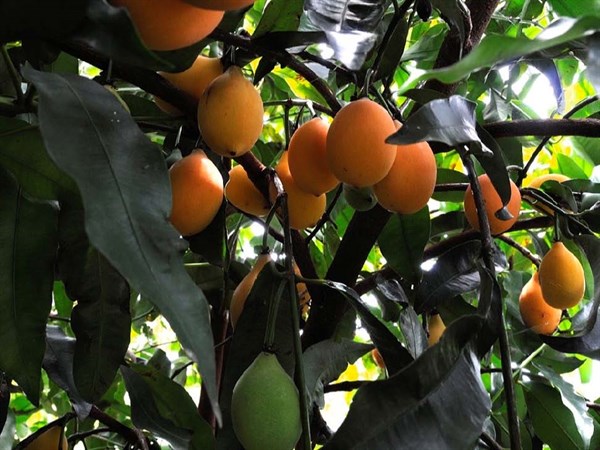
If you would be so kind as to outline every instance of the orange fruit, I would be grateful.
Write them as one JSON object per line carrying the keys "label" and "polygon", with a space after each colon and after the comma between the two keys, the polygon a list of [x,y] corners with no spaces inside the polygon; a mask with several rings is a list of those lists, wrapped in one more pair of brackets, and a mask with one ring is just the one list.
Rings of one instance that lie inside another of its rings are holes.
{"label": "orange fruit", "polygon": [[235,329],[237,322],[240,317],[249,294],[261,271],[271,260],[269,253],[268,252],[259,255],[255,264],[247,275],[241,281],[233,292],[230,304],[230,321],[233,328]]}
{"label": "orange fruit", "polygon": [[585,279],[584,270],[580,262],[575,255],[566,248],[562,242],[555,242],[543,258],[539,268],[539,281],[543,297],[548,305],[558,309],[566,309],[577,305],[581,300],[585,291]]}
{"label": "orange fruit", "polygon": [[539,281],[539,274],[537,271],[528,282],[524,285],[519,298],[519,308],[524,324],[534,332],[539,334],[550,335],[555,331],[561,319],[562,311],[549,305],[544,299]]}
{"label": "orange fruit", "polygon": [[224,11],[240,9],[252,5],[254,2],[254,0],[185,0],[189,3],[201,8],[208,9]]}
{"label": "orange fruit", "polygon": [[536,177],[532,181],[528,183],[527,187],[539,189],[544,182],[549,181],[556,181],[560,183],[570,180],[570,178],[562,174],[558,174],[550,173],[552,174],[547,174]]}
{"label": "orange fruit", "polygon": [[393,165],[387,175],[380,181],[373,186],[373,190],[381,206],[391,211],[403,214],[411,214],[420,210],[427,204],[433,193],[436,184],[437,172],[436,159],[427,141],[406,145],[398,145]]}
{"label": "orange fruit", "polygon": [[[521,195],[519,190],[514,182],[510,179],[511,195],[507,208],[513,217],[508,220],[500,220],[494,214],[503,207],[502,202],[490,179],[486,173],[478,177],[481,188],[482,195],[485,203],[486,214],[490,225],[491,233],[494,235],[500,234],[510,229],[518,219],[521,206]],[[474,229],[480,230],[475,203],[470,185],[465,192],[464,201],[464,209],[467,220]]]}
{"label": "orange fruit", "polygon": [[[200,55],[188,69],[177,73],[160,72],[158,73],[176,87],[192,96],[198,100],[206,88],[215,78],[223,73],[223,67],[220,59],[208,57]],[[160,98],[155,97],[155,103],[163,110],[168,113],[175,115],[181,113],[178,109]]]}
{"label": "orange fruit", "polygon": [[183,158],[171,166],[169,172],[172,194],[172,207],[170,219],[174,227],[184,236],[193,235],[205,229],[212,221],[218,212],[223,199],[223,179],[218,169],[201,149],[196,149],[190,155]]}
{"label": "orange fruit", "polygon": [[68,442],[63,432],[62,439],[61,436],[62,428],[59,426],[53,426],[42,433],[22,450],[55,450],[59,448],[62,450],[68,450]]}
{"label": "orange fruit", "polygon": [[200,98],[198,110],[198,125],[203,138],[212,150],[223,156],[230,157],[239,156],[249,151],[257,141],[262,131],[264,110],[260,94],[249,80],[245,78],[239,66],[230,66],[226,71],[211,82]]}
{"label": "orange fruit", "polygon": [[380,181],[385,177],[393,165],[396,154],[396,145],[385,144],[385,139],[395,132],[395,125],[390,115],[382,106],[366,98],[362,98],[346,105],[336,115],[330,127],[326,140],[327,161],[331,171],[339,180],[356,187],[362,187],[371,186]]}
{"label": "orange fruit", "polygon": [[210,34],[219,24],[223,16],[223,11],[218,11],[202,9],[180,0],[112,0],[112,4],[125,7],[128,11],[142,40],[148,48],[160,51],[173,50],[189,46],[201,40]]}
{"label": "orange fruit", "polygon": [[270,209],[269,201],[265,198],[252,182],[249,178],[243,166],[237,164],[229,172],[229,179],[225,186],[225,196],[231,204],[240,210],[246,213],[261,217],[267,215]]}
{"label": "orange fruit", "polygon": [[428,326],[428,346],[431,346],[435,344],[440,340],[441,336],[446,328],[446,327],[440,315],[436,314],[429,317]]}
{"label": "orange fruit", "polygon": [[380,352],[377,348],[374,348],[371,352],[372,357],[376,364],[381,370],[385,370],[386,368],[385,362]]}
{"label": "orange fruit", "polygon": [[[319,196],[304,192],[295,182],[289,170],[287,163],[287,157],[283,156],[280,160],[275,169],[282,183],[284,189],[287,194],[288,213],[290,228],[300,230],[316,225],[326,209],[326,195],[322,194]],[[270,188],[270,197],[272,203],[276,200],[277,193],[273,184]]]}
{"label": "orange fruit", "polygon": [[330,191],[338,185],[339,181],[332,173],[327,163],[326,148],[326,143],[329,124],[324,119],[314,118],[299,127],[291,137],[287,154],[289,167],[292,176],[297,185],[306,192],[319,195]]}

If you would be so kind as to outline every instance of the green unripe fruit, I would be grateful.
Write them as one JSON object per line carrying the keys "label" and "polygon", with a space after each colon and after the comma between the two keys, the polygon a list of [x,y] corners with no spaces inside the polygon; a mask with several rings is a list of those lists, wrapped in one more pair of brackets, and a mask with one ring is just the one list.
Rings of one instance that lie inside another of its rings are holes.
{"label": "green unripe fruit", "polygon": [[351,207],[358,211],[366,211],[372,209],[377,203],[377,198],[371,186],[359,188],[348,184],[343,184],[343,191],[345,199]]}
{"label": "green unripe fruit", "polygon": [[301,427],[299,397],[298,391],[293,381],[280,365],[275,355],[271,353],[261,352],[237,381],[233,391],[231,409],[233,426],[237,437],[246,450],[292,450],[300,437],[302,431]]}

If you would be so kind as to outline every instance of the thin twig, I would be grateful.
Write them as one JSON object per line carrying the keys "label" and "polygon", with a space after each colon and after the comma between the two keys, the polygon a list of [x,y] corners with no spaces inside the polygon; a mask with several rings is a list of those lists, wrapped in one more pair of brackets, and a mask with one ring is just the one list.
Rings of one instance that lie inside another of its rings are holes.
{"label": "thin twig", "polygon": [[337,189],[332,200],[327,209],[320,219],[316,225],[306,237],[305,240],[307,246],[310,242],[327,222],[330,221],[330,217],[332,212],[336,205],[338,200],[340,197],[343,190],[342,184],[340,184]]}
{"label": "thin twig", "polygon": [[504,450],[502,446],[491,437],[488,433],[484,432],[483,431],[480,437],[480,438],[490,449],[495,450]]}
{"label": "thin twig", "polygon": [[502,234],[496,237],[519,251],[522,255],[528,259],[538,268],[541,262],[541,258],[533,253],[528,249],[517,242],[513,239],[508,236]]}

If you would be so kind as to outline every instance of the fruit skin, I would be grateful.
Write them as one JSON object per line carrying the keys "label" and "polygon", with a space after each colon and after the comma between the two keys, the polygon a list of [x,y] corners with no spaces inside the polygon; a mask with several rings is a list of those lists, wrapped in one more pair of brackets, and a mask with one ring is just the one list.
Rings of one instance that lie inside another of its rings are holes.
{"label": "fruit skin", "polygon": [[585,289],[585,277],[583,268],[581,264],[574,254],[567,249],[562,242],[555,242],[543,258],[538,271],[539,275],[539,281],[543,297],[548,305],[558,309],[566,309],[577,305],[582,299]]}
{"label": "fruit skin", "polygon": [[537,271],[528,282],[524,285],[519,298],[519,308],[524,324],[534,332],[539,334],[550,335],[555,331],[561,319],[562,311],[549,305],[544,299],[539,281],[539,274]]}
{"label": "fruit skin", "polygon": [[371,352],[373,359],[378,367],[382,370],[386,370],[386,366],[383,357],[380,352],[377,348],[374,348]]}
{"label": "fruit skin", "polygon": [[327,163],[326,148],[327,135],[329,128],[329,123],[320,118],[314,118],[299,127],[291,137],[287,153],[290,172],[297,185],[304,191],[318,196],[335,188],[340,182],[331,171]]}
{"label": "fruit skin", "polygon": [[437,343],[440,339],[442,335],[446,328],[446,327],[440,315],[438,314],[434,314],[429,317],[428,326],[428,333],[429,331],[428,340],[428,346],[430,347]]}
{"label": "fruit skin", "polygon": [[200,97],[198,109],[198,126],[204,140],[212,150],[223,156],[230,157],[239,156],[249,151],[257,141],[262,131],[264,110],[262,100],[259,93],[250,81],[245,78],[240,68],[236,66],[230,66],[224,73],[213,80]]}
{"label": "fruit skin", "polygon": [[224,11],[240,9],[252,5],[254,2],[254,0],[185,0],[186,2],[201,8],[208,9]]}
{"label": "fruit skin", "polygon": [[229,172],[229,179],[225,186],[225,196],[230,203],[243,212],[254,215],[259,217],[267,215],[270,209],[270,205],[268,201],[255,186],[249,178],[243,166],[237,164]]}
{"label": "fruit skin", "polygon": [[546,174],[535,178],[527,185],[527,187],[539,189],[544,182],[549,181],[556,181],[560,183],[570,180],[570,178],[562,174]]}
{"label": "fruit skin", "polygon": [[[200,55],[188,69],[178,73],[160,72],[158,73],[176,87],[192,96],[198,100],[209,84],[217,77],[223,73],[223,66],[219,58],[213,58]],[[175,115],[182,114],[177,108],[158,97],[153,98],[157,106],[164,111],[170,114]]]}
{"label": "fruit skin", "polygon": [[[282,157],[275,169],[283,185],[284,189],[287,194],[289,222],[292,229],[301,230],[316,225],[326,210],[326,195],[315,196],[300,189],[295,182],[292,177],[287,164],[287,158]],[[277,193],[273,184],[270,188],[270,197],[272,203],[276,200]]]}
{"label": "fruit skin", "polygon": [[362,98],[346,105],[336,115],[329,129],[326,145],[327,151],[327,160],[332,173],[342,182],[358,187],[371,186],[383,179],[392,167],[396,154],[396,145],[385,144],[385,139],[395,132],[395,124],[386,110],[376,103],[366,98]]}
{"label": "fruit skin", "polygon": [[256,281],[261,271],[271,260],[269,253],[268,252],[259,255],[255,264],[247,275],[241,281],[233,292],[230,304],[230,322],[234,330],[238,321],[250,292]]}
{"label": "fruit skin", "polygon": [[[521,195],[519,190],[514,182],[510,179],[511,195],[507,208],[513,217],[507,221],[498,219],[495,214],[498,210],[502,208],[502,202],[491,181],[487,174],[482,174],[478,178],[485,203],[486,214],[490,224],[491,234],[496,235],[502,233],[510,229],[518,219],[521,207]],[[472,192],[470,185],[465,192],[464,201],[464,209],[467,220],[472,227],[476,230],[480,230],[474,198]]]}
{"label": "fruit skin", "polygon": [[217,168],[201,149],[196,149],[192,153],[173,164],[169,170],[172,194],[172,208],[170,218],[172,225],[184,236],[193,235],[205,229],[212,221],[218,212],[223,200],[223,177]]}
{"label": "fruit skin", "polygon": [[437,169],[436,160],[432,150],[427,142],[421,142],[413,144],[397,146],[396,155],[393,165],[387,175],[372,187],[380,205],[390,211],[403,214],[413,214],[426,206],[434,191],[437,175]]}
{"label": "fruit skin", "polygon": [[351,207],[358,211],[367,211],[373,208],[377,203],[377,198],[372,187],[367,187],[359,188],[343,183],[343,193],[346,200]]}
{"label": "fruit skin", "polygon": [[219,24],[223,16],[223,11],[218,11],[201,9],[180,0],[112,0],[111,3],[116,6],[124,6],[128,11],[142,40],[148,48],[160,51],[173,50],[189,46],[201,40],[213,31]]}
{"label": "fruit skin", "polygon": [[58,449],[59,439],[60,441],[60,450],[68,450],[68,442],[65,435],[61,436],[62,428],[59,426],[53,426],[42,433],[22,450],[54,450]]}
{"label": "fruit skin", "polygon": [[298,391],[292,380],[279,363],[276,356],[271,353],[261,352],[238,380],[233,390],[231,406],[231,413],[234,430],[238,439],[246,450],[289,450],[293,449],[301,434],[300,408]]}

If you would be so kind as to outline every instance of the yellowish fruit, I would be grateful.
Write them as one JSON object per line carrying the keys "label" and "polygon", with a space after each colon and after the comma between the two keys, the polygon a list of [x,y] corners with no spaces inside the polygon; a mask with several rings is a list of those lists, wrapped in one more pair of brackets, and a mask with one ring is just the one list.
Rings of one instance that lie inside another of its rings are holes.
{"label": "yellowish fruit", "polygon": [[380,181],[373,186],[373,190],[381,206],[393,212],[404,214],[413,214],[426,206],[435,188],[437,173],[436,159],[428,143],[423,141],[415,144],[403,145],[398,145],[394,162],[388,174]]}
{"label": "yellowish fruit", "polygon": [[[508,220],[502,220],[496,217],[495,213],[503,207],[502,202],[490,179],[486,173],[478,177],[481,190],[485,205],[486,214],[490,225],[491,233],[494,235],[500,234],[510,229],[518,219],[521,207],[521,195],[519,190],[514,182],[510,179],[511,193],[511,197],[507,206],[508,211],[512,214],[512,218]],[[464,209],[467,220],[472,227],[476,230],[480,230],[474,198],[472,192],[470,185],[465,192],[464,201]]]}
{"label": "yellowish fruit", "polygon": [[548,304],[553,307],[559,309],[566,309],[577,305],[582,299],[585,289],[585,277],[583,268],[580,262],[575,255],[566,248],[562,242],[555,242],[543,258],[539,268],[539,280],[543,297]]}
{"label": "yellowish fruit", "polygon": [[[209,84],[217,77],[223,73],[223,66],[219,58],[213,58],[200,55],[188,69],[177,73],[159,72],[159,74],[169,81],[173,85],[198,100]],[[155,97],[155,102],[159,108],[172,115],[181,114],[177,108],[160,98]]]}
{"label": "yellowish fruit", "polygon": [[313,118],[298,128],[291,138],[287,154],[289,169],[294,180],[300,189],[317,196],[330,191],[338,185],[339,181],[332,173],[327,163],[326,148],[327,135],[329,128],[329,123],[320,118]]}
{"label": "yellowish fruit", "polygon": [[300,418],[300,408],[298,391],[293,381],[281,366],[274,354],[261,352],[238,380],[233,390],[231,406],[231,413],[233,426],[236,436],[246,450],[292,450],[300,437],[302,429]]}
{"label": "yellowish fruit", "polygon": [[[289,222],[292,229],[301,230],[316,225],[326,210],[326,195],[322,194],[318,196],[308,193],[299,188],[291,176],[286,160],[282,158],[276,168],[277,173],[287,194]],[[271,201],[274,202],[277,195],[275,188],[271,186],[270,193]]]}
{"label": "yellowish fruit", "polygon": [[206,10],[194,6],[181,0],[111,0],[112,5],[125,7],[128,11],[142,40],[148,48],[161,51],[173,50],[189,46],[201,40],[210,34],[218,25],[223,17],[223,11]]}
{"label": "yellowish fruit", "polygon": [[262,131],[264,110],[262,100],[259,93],[250,81],[245,78],[240,68],[236,66],[230,66],[224,73],[213,80],[206,89],[200,98],[198,109],[198,124],[202,137],[211,149],[222,156],[231,157],[239,156],[249,151],[257,141]]}
{"label": "yellowish fruit", "polygon": [[539,334],[550,335],[555,331],[561,319],[562,311],[549,305],[544,299],[539,281],[539,275],[537,271],[528,282],[524,285],[519,298],[519,308],[524,324],[534,332]]}
{"label": "yellowish fruit", "polygon": [[544,182],[549,181],[556,181],[560,183],[570,180],[570,178],[564,175],[560,174],[546,174],[537,177],[532,180],[527,186],[527,187],[539,189]]}
{"label": "yellowish fruit", "polygon": [[380,181],[385,177],[393,165],[396,154],[396,146],[385,143],[386,138],[395,132],[395,125],[390,115],[382,106],[366,98],[362,98],[346,105],[336,115],[329,129],[326,146],[327,150],[327,161],[332,173],[342,182],[358,187],[371,186]]}
{"label": "yellowish fruit", "polygon": [[446,327],[440,315],[436,314],[429,317],[428,326],[428,345],[431,346],[437,343],[440,339],[442,335],[446,328]]}
{"label": "yellowish fruit", "polygon": [[[53,426],[42,433],[22,450],[56,450],[60,448],[60,450],[68,450],[68,442],[61,427],[59,426]],[[62,438],[61,436],[61,432],[63,432]]]}
{"label": "yellowish fruit", "polygon": [[380,352],[377,348],[374,348],[371,353],[372,357],[376,364],[381,370],[385,370],[386,368],[385,362]]}
{"label": "yellowish fruit", "polygon": [[189,3],[204,9],[210,9],[223,11],[234,10],[240,9],[252,5],[254,2],[254,0],[184,0]]}
{"label": "yellowish fruit", "polygon": [[255,264],[247,275],[241,281],[233,292],[230,304],[230,321],[233,328],[235,328],[250,292],[256,281],[261,271],[271,260],[269,253],[268,252],[259,255]]}
{"label": "yellowish fruit", "polygon": [[218,169],[202,150],[197,149],[171,166],[169,172],[172,194],[172,208],[170,218],[172,225],[184,236],[193,235],[205,229],[212,221],[218,212],[223,200],[223,179]]}
{"label": "yellowish fruit", "polygon": [[267,215],[270,209],[270,205],[268,201],[255,186],[249,178],[243,166],[237,164],[229,172],[229,179],[225,187],[225,196],[230,203],[240,210],[246,213],[261,217]]}

